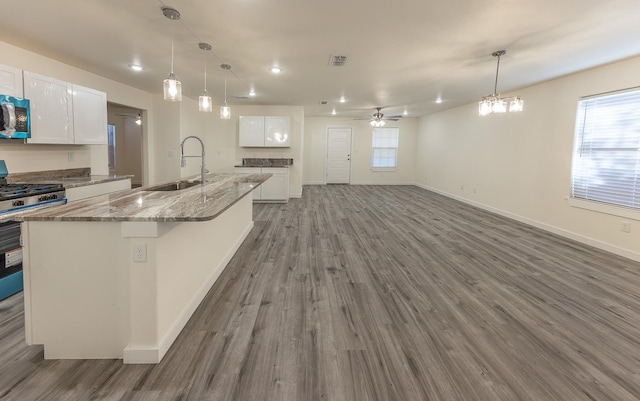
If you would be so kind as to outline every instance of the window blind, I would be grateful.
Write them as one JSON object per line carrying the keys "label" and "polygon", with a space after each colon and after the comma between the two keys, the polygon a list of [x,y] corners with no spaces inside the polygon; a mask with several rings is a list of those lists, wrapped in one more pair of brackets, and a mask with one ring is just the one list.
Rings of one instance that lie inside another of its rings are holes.
{"label": "window blind", "polygon": [[640,210],[640,91],[638,89],[581,99],[578,104],[572,172],[572,197],[582,199],[632,208]]}
{"label": "window blind", "polygon": [[372,168],[397,168],[397,154],[399,135],[399,128],[374,128],[372,136]]}

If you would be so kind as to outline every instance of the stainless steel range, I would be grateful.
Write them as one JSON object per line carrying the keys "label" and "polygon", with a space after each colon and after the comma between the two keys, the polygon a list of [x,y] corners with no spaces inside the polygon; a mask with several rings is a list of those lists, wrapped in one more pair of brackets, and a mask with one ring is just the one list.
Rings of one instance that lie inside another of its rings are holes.
{"label": "stainless steel range", "polygon": [[53,203],[62,203],[66,202],[65,191],[62,184],[8,184],[4,178],[0,178],[0,218],[2,213],[6,213],[35,207],[39,207]]}
{"label": "stainless steel range", "polygon": [[40,208],[49,207],[66,203],[65,191],[62,184],[37,184],[7,183],[6,178],[8,172],[4,161],[0,159],[0,296],[0,300],[23,290],[21,232],[20,223],[12,220],[16,214]]}

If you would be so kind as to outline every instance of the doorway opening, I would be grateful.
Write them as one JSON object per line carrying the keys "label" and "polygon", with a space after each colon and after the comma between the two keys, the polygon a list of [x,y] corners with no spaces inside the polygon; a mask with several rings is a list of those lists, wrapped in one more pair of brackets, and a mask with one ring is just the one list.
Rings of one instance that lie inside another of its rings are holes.
{"label": "doorway opening", "polygon": [[351,170],[351,152],[352,132],[352,128],[327,128],[327,148],[326,171],[326,184],[350,184]]}
{"label": "doorway opening", "polygon": [[143,137],[144,125],[144,110],[139,109],[108,102],[107,107],[108,114],[109,138],[109,173],[119,175],[132,175],[132,187],[138,187],[144,185],[144,159]]}

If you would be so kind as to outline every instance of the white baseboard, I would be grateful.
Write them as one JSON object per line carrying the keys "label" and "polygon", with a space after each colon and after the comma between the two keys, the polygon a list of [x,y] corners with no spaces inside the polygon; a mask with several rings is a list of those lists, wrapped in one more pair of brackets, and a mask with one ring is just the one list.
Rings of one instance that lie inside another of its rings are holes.
{"label": "white baseboard", "polygon": [[366,185],[387,186],[403,186],[408,185],[413,186],[416,184],[412,182],[390,182],[368,181],[353,181],[349,184],[352,185]]}
{"label": "white baseboard", "polygon": [[588,237],[550,225],[515,214],[508,212],[477,202],[455,195],[421,184],[414,184],[414,185],[426,190],[442,195],[499,215],[524,223],[549,232],[589,245],[602,250],[607,251],[632,260],[640,262],[640,253],[632,251],[622,248]]}
{"label": "white baseboard", "polygon": [[326,185],[326,182],[322,181],[306,181],[308,182],[304,182],[303,185]]}
{"label": "white baseboard", "polygon": [[197,308],[244,241],[254,226],[254,222],[252,221],[245,229],[237,241],[236,241],[193,297],[165,335],[160,342],[158,347],[126,347],[123,352],[123,364],[155,364],[160,362]]}

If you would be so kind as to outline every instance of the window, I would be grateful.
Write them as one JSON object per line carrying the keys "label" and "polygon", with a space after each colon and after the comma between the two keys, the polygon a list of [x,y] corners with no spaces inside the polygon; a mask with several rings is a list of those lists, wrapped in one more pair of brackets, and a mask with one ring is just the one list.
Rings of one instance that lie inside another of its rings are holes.
{"label": "window", "polygon": [[116,138],[115,125],[108,124],[108,167],[113,170],[116,166]]}
{"label": "window", "polygon": [[578,104],[572,172],[572,198],[579,199],[640,210],[640,90],[636,89],[589,97],[581,99]]}
{"label": "window", "polygon": [[393,170],[397,167],[397,156],[399,133],[399,128],[374,128],[372,136],[372,169]]}

